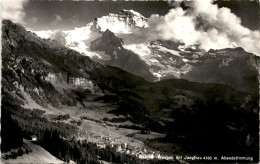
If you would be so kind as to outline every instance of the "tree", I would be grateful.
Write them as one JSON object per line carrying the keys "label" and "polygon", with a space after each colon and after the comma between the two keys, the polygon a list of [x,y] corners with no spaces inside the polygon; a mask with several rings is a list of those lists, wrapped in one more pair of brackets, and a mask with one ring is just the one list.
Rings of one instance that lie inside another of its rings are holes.
{"label": "tree", "polygon": [[1,151],[4,152],[8,151],[11,149],[21,147],[23,143],[22,133],[21,130],[17,124],[12,118],[10,113],[7,110],[3,109],[2,112],[2,116],[1,121],[2,129],[1,136],[2,140]]}

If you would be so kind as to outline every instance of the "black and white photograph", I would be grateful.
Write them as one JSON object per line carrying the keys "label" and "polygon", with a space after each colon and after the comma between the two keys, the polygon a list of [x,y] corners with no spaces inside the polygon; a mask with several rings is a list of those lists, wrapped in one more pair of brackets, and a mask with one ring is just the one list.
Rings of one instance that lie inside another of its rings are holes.
{"label": "black and white photograph", "polygon": [[0,163],[7,164],[156,164],[228,163],[259,163],[259,129],[260,29],[260,0],[179,0],[157,1],[129,1],[45,0],[0,0],[1,4],[1,116],[1,158]]}

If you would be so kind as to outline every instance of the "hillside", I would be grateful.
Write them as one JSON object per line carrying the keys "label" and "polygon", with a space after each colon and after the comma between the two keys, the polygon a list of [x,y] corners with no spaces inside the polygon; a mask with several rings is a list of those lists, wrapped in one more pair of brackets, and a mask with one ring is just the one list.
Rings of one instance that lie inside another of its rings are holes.
{"label": "hillside", "polygon": [[32,149],[32,153],[27,154],[19,157],[16,158],[18,159],[11,159],[7,160],[1,159],[2,163],[40,163],[47,163],[60,164],[65,162],[58,159],[52,155],[44,149],[41,146],[31,142],[27,140],[23,141]]}

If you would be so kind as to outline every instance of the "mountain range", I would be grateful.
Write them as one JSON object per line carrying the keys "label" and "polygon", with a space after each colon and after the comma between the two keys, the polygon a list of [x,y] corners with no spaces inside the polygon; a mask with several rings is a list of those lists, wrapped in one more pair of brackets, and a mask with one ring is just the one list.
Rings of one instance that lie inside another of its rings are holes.
{"label": "mountain range", "polygon": [[[201,155],[219,156],[224,155],[253,156],[255,161],[258,161],[259,105],[259,57],[245,51],[240,47],[205,51],[201,50],[198,45],[191,45],[187,46],[178,42],[157,40],[144,43],[132,42],[133,28],[145,28],[147,19],[137,12],[130,10],[123,10],[116,14],[111,14],[94,20],[84,27],[69,31],[28,31],[22,26],[7,20],[3,20],[2,33],[2,112],[10,114],[12,119],[20,129],[23,137],[29,137],[33,132],[38,134],[40,144],[57,157],[64,160],[69,159],[92,162],[97,160],[98,155],[107,160],[115,160],[104,155],[103,149],[94,149],[102,152],[95,156],[84,160],[84,154],[67,156],[71,151],[62,154],[63,148],[58,145],[59,149],[51,147],[52,142],[67,142],[66,146],[75,144],[74,148],[78,148],[85,144],[80,144],[78,132],[89,126],[93,126],[107,119],[96,120],[92,117],[85,121],[87,112],[95,112],[99,115],[105,114],[95,108],[87,109],[91,103],[97,104],[101,102],[105,104],[102,108],[110,107],[114,108],[107,113],[122,117],[133,123],[132,128],[140,130],[144,133],[155,132],[166,135],[163,137],[144,141],[149,148],[172,154]],[[72,122],[78,121],[82,123],[75,124],[65,121],[53,121],[55,117],[59,117],[70,113]],[[7,139],[9,134],[8,128],[4,129],[2,142],[15,142]],[[121,130],[119,129],[111,130],[113,126],[107,123],[112,134]],[[48,134],[58,135],[57,140],[50,138]],[[90,101],[92,95],[99,97]],[[163,145],[171,146],[168,151]],[[26,121],[31,119],[34,123]],[[99,128],[106,125],[100,124]],[[85,111],[77,115],[81,110]],[[66,135],[67,139],[62,140]]]}
{"label": "mountain range", "polygon": [[100,18],[95,19],[84,27],[78,28],[68,31],[33,31],[42,38],[48,38],[56,40],[67,47],[75,50],[89,57],[93,60],[104,64],[114,66],[136,75],[140,76],[149,81],[159,81],[165,79],[176,78],[180,78],[202,83],[215,83],[226,84],[242,91],[251,92],[257,92],[258,84],[257,80],[259,72],[259,57],[253,54],[249,53],[238,47],[215,50],[210,50],[207,52],[199,48],[199,45],[185,45],[177,41],[147,40],[138,39],[135,35],[135,30],[141,28],[146,28],[148,19],[133,10],[123,10],[116,14],[109,14]]}

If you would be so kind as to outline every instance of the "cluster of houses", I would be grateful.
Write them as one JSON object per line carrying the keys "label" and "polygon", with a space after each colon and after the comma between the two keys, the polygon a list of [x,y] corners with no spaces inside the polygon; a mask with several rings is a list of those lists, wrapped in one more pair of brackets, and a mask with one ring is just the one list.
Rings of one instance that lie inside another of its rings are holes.
{"label": "cluster of houses", "polygon": [[173,160],[173,156],[169,156],[161,155],[159,151],[154,151],[148,150],[144,148],[135,147],[135,146],[128,145],[125,143],[121,144],[116,145],[116,150],[119,152],[124,153],[135,156],[141,159],[158,159]]}
{"label": "cluster of houses", "polygon": [[141,159],[156,159],[163,160],[161,159],[168,160],[173,160],[173,156],[171,156],[161,155],[159,151],[155,151],[147,150],[147,149],[134,146],[131,145],[126,143],[119,143],[120,137],[112,139],[110,134],[109,134],[105,136],[101,135],[102,136],[95,136],[93,132],[91,131],[88,133],[91,135],[87,135],[86,132],[82,131],[81,132],[80,136],[82,137],[85,136],[89,142],[93,142],[96,143],[97,147],[105,149],[108,146],[114,148],[116,152],[124,153],[130,155],[135,156]]}
{"label": "cluster of houses", "polygon": [[161,159],[168,160],[173,160],[173,156],[171,156],[161,155],[159,151],[151,151],[144,148],[143,148],[132,146],[126,143],[116,144],[113,143],[113,140],[112,142],[106,143],[97,143],[97,146],[101,148],[106,148],[108,145],[114,148],[117,152],[124,153],[126,154],[135,156],[141,159],[156,159],[163,160]]}

